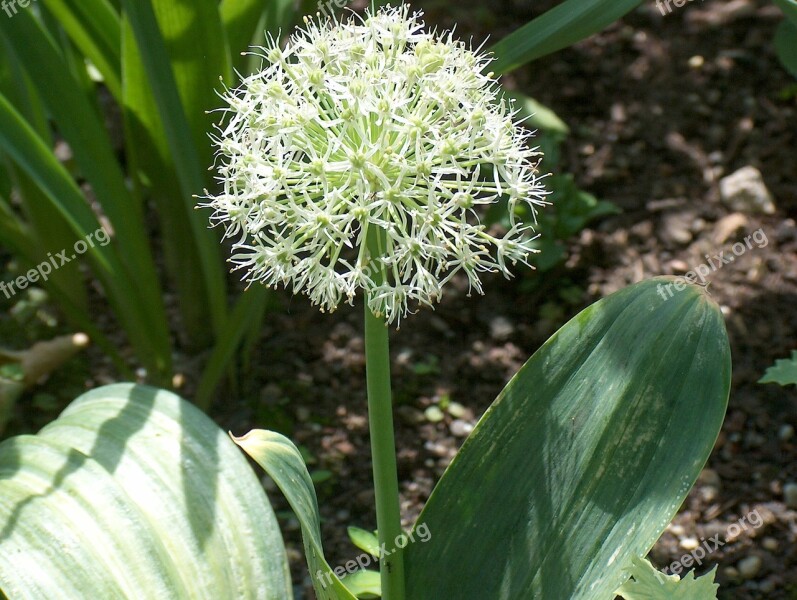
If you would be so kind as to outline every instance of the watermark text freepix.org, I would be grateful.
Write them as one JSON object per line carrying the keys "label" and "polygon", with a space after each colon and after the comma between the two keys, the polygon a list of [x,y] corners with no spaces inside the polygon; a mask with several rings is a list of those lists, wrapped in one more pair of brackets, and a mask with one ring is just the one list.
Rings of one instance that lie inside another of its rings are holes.
{"label": "watermark text freepix.org", "polygon": [[[384,558],[389,556],[393,553],[386,548],[386,543],[383,543],[379,549],[379,555],[376,559],[370,553],[363,553],[353,560],[346,562],[344,566],[339,566],[331,571],[338,577],[341,578],[348,574],[352,574],[360,570],[365,569],[374,562],[379,562]],[[394,541],[396,549],[403,549],[410,543],[414,543],[417,535],[417,541],[424,543],[431,539],[431,532],[426,524],[422,523],[416,527],[413,531],[400,534]],[[331,583],[332,573],[318,570],[315,576],[324,589]]]}
{"label": "watermark text freepix.org", "polygon": [[[673,8],[680,8],[696,0],[656,0],[656,6],[659,10],[662,16],[673,13]],[[699,1],[703,3],[703,0]]]}
{"label": "watermark text freepix.org", "polygon": [[28,8],[32,2],[36,2],[38,0],[2,0],[0,3],[0,7],[6,14],[10,18],[18,14],[18,7],[23,8]]}
{"label": "watermark text freepix.org", "polygon": [[696,565],[700,566],[706,557],[726,544],[727,540],[731,540],[739,536],[742,531],[746,531],[750,527],[757,530],[764,522],[762,515],[756,509],[740,518],[737,522],[730,524],[727,528],[724,540],[720,538],[719,533],[707,539],[701,538],[701,544],[687,554],[682,555],[679,559],[664,568],[664,573],[656,572],[660,582],[666,574],[680,575],[682,571]]}
{"label": "watermark text freepix.org", "polygon": [[34,268],[29,270],[24,274],[8,282],[0,281],[0,290],[8,300],[19,291],[26,289],[28,285],[40,281],[47,281],[51,273],[85,253],[96,245],[105,246],[110,242],[110,236],[104,229],[100,228],[74,243],[72,255],[68,255],[68,250],[63,250],[55,254],[47,253],[48,260],[41,262]]}
{"label": "watermark text freepix.org", "polygon": [[701,284],[705,285],[707,276],[712,273],[733,262],[735,258],[742,255],[753,247],[753,242],[759,249],[768,246],[768,240],[765,231],[761,228],[744,238],[743,242],[737,242],[732,245],[729,251],[721,251],[714,256],[706,255],[707,263],[699,265],[693,270],[688,271],[684,276],[677,277],[675,283],[657,284],[657,291],[665,301],[673,296],[673,289],[678,292],[682,291],[689,283],[697,283],[698,278]]}

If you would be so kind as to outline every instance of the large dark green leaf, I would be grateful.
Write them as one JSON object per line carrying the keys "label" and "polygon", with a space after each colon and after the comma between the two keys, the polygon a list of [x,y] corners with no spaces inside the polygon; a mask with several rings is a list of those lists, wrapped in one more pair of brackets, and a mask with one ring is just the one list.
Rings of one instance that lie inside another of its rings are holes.
{"label": "large dark green leaf", "polygon": [[627,575],[623,570],[633,558],[645,555],[677,511],[708,457],[725,415],[730,383],[730,352],[722,314],[703,288],[692,286],[668,296],[669,278],[659,278],[631,286],[589,307],[566,324],[525,364],[486,413],[440,481],[417,521],[431,532],[428,542],[411,544],[405,551],[408,599],[507,600],[527,599],[610,600]]}

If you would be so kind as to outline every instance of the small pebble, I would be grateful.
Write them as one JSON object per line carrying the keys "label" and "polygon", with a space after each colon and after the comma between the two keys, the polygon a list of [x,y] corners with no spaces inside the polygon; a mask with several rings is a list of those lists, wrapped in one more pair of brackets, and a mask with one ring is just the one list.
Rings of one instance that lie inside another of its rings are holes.
{"label": "small pebble", "polygon": [[787,441],[791,439],[794,435],[794,429],[792,425],[788,424],[785,424],[780,427],[778,432],[778,436],[781,441]]}
{"label": "small pebble", "polygon": [[797,483],[791,482],[784,485],[783,489],[783,493],[785,504],[790,508],[797,508]]}
{"label": "small pebble", "polygon": [[772,537],[765,537],[762,541],[762,545],[764,549],[773,552],[777,550],[779,545],[777,540]]}
{"label": "small pebble", "polygon": [[431,405],[423,412],[427,420],[432,423],[436,423],[442,421],[444,418],[444,414],[440,407],[436,405]]}
{"label": "small pebble", "polygon": [[740,560],[737,564],[739,574],[745,579],[753,579],[759,572],[762,565],[762,561],[760,557],[753,555]]}
{"label": "small pebble", "polygon": [[718,488],[721,486],[721,481],[720,477],[717,472],[712,469],[706,468],[701,472],[699,476],[699,480],[701,484],[710,486]]}
{"label": "small pebble", "polygon": [[347,521],[350,517],[351,515],[349,511],[344,509],[343,509],[336,511],[335,517],[338,521],[343,522]]}
{"label": "small pebble", "polygon": [[450,423],[450,430],[453,435],[457,437],[465,437],[471,433],[474,427],[473,425],[467,422],[460,419],[456,419]]}
{"label": "small pebble", "polygon": [[510,337],[514,331],[514,325],[506,317],[500,316],[496,316],[491,320],[489,325],[491,337],[499,342]]}
{"label": "small pebble", "polygon": [[678,524],[674,524],[670,525],[669,529],[672,534],[676,536],[682,536],[685,532],[685,531],[684,527]]}
{"label": "small pebble", "polygon": [[679,543],[681,547],[685,550],[690,551],[696,549],[700,544],[696,538],[692,537],[688,537],[681,539]]}
{"label": "small pebble", "polygon": [[700,55],[695,55],[690,58],[688,62],[689,67],[695,69],[699,69],[704,65],[705,61],[704,57]]}
{"label": "small pebble", "polygon": [[447,411],[450,415],[456,419],[462,418],[465,415],[466,411],[465,407],[459,403],[455,402],[451,402],[448,406]]}
{"label": "small pebble", "polygon": [[401,405],[396,410],[399,417],[406,423],[412,425],[418,425],[426,421],[425,414],[413,407],[405,405]]}
{"label": "small pebble", "polygon": [[438,443],[427,441],[424,445],[425,449],[435,456],[442,457],[446,457],[448,454],[448,449],[445,445]]}
{"label": "small pebble", "polygon": [[730,580],[737,580],[739,577],[739,571],[734,567],[728,567],[723,570],[723,572],[726,578]]}

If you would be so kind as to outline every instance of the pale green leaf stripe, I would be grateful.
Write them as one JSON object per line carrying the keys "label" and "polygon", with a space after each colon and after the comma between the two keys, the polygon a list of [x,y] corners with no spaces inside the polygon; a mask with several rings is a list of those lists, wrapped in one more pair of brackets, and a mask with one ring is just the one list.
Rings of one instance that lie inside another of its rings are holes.
{"label": "pale green leaf stripe", "polygon": [[193,210],[192,194],[201,194],[204,186],[204,171],[194,141],[189,123],[184,112],[169,61],[167,49],[160,31],[150,0],[123,0],[122,4],[135,37],[144,67],[155,98],[164,132],[175,163],[177,175],[184,195],[185,217],[190,224],[196,245],[197,258],[200,262],[204,276],[203,284],[213,323],[213,330],[218,334],[222,331],[226,320],[226,305],[225,280],[216,234],[208,229],[208,224],[205,214]]}
{"label": "pale green leaf stripe", "polygon": [[86,58],[90,60],[102,75],[104,83],[117,101],[121,103],[122,94],[121,73],[121,32],[119,15],[107,0],[42,0],[47,8],[56,18],[67,34]]}
{"label": "pale green leaf stripe", "polygon": [[0,445],[0,522],[6,527],[0,539],[0,584],[10,598],[112,598],[117,599],[160,598],[171,600],[234,598],[245,600],[285,600],[292,597],[287,560],[277,522],[255,473],[227,436],[200,411],[169,392],[125,383],[92,390],[71,404],[61,416],[36,436],[13,438]]}
{"label": "pale green leaf stripe", "polygon": [[318,600],[356,600],[334,573],[324,557],[320,532],[320,517],[313,483],[299,450],[289,439],[275,432],[263,430],[252,430],[244,436],[232,439],[259,464],[274,481],[287,499],[301,526],[307,563]]}
{"label": "pale green leaf stripe", "polygon": [[528,599],[613,600],[615,591],[629,575],[623,571],[632,558],[645,555],[677,511],[710,454],[723,421],[730,387],[730,352],[722,314],[703,289],[693,285],[665,300],[658,292],[673,280],[659,277],[625,289],[589,307],[560,329],[518,372],[478,424],[434,490],[418,520],[432,534],[427,542],[410,544],[405,551],[408,597],[414,600]]}
{"label": "pale green leaf stripe", "polygon": [[[101,226],[69,174],[52,153],[4,96],[0,93],[0,146],[39,186],[45,193],[53,208],[63,216],[78,236],[83,237],[97,230]],[[158,359],[159,353],[151,344],[151,338],[146,328],[148,324],[146,315],[141,312],[142,303],[137,290],[117,256],[113,244],[102,246],[96,244],[85,253],[93,264],[96,273],[139,355],[156,372],[164,366]]]}
{"label": "pale green leaf stripe", "polygon": [[497,73],[506,73],[538,58],[565,48],[600,31],[641,4],[643,0],[566,0],[499,41],[490,50],[497,59],[487,67]]}
{"label": "pale green leaf stripe", "polygon": [[74,598],[132,598],[136,597],[175,598],[178,591],[169,582],[165,552],[157,536],[151,534],[145,520],[101,465],[66,445],[32,436],[10,438],[0,446],[0,521],[4,525],[0,540],[0,584],[7,597],[15,599]]}

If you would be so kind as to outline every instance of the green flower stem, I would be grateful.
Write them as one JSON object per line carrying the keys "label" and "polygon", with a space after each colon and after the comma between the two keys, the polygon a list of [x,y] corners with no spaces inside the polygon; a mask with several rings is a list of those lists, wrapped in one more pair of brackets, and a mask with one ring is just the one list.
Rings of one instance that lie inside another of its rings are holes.
{"label": "green flower stem", "polygon": [[365,311],[365,350],[369,422],[375,490],[378,536],[380,547],[386,549],[384,556],[380,557],[382,600],[404,600],[404,575],[403,550],[396,546],[396,541],[403,532],[401,528],[396,456],[392,409],[388,328],[383,318],[375,316],[366,304]]}

